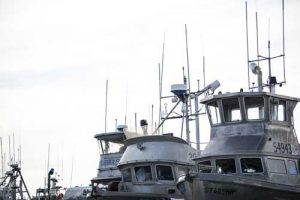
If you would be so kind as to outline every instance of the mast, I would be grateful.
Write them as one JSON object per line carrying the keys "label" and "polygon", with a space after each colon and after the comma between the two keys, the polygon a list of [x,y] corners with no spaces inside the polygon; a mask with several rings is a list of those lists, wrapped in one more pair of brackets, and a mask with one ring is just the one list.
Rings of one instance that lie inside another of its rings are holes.
{"label": "mast", "polygon": [[248,80],[248,88],[250,91],[250,76],[249,61],[250,63],[249,59],[250,61],[249,56],[249,43],[248,28],[248,12],[247,5],[247,1],[245,2],[246,18],[246,36],[247,52],[247,64]]}
{"label": "mast", "polygon": [[[107,106],[108,92],[108,80],[106,80],[106,90],[105,105],[105,134],[107,131]],[[108,151],[109,147],[108,141],[105,141],[105,153],[109,152]]]}
{"label": "mast", "polygon": [[105,106],[105,134],[107,131],[107,104],[108,90],[108,80],[106,80],[106,91]]}
{"label": "mast", "polygon": [[284,70],[283,68],[284,79],[284,83],[286,83],[286,77],[285,66],[286,68],[285,63],[285,17],[284,4],[284,0],[282,0],[282,30],[283,42],[282,46],[283,50],[282,48],[283,54],[283,66]]}
{"label": "mast", "polygon": [[4,175],[4,162],[3,158],[4,160],[3,153],[2,138],[1,136],[0,138],[0,144],[1,150],[0,148],[1,152],[1,177],[5,176]]}
{"label": "mast", "polygon": [[[165,41],[165,33],[163,39],[162,57],[162,61],[161,64],[162,64],[160,67],[160,63],[158,64],[159,74],[159,117],[158,124],[160,124],[162,115],[161,117],[162,112],[161,103],[162,93],[163,79],[164,63],[164,57]],[[163,130],[162,128],[162,132],[163,134]],[[159,134],[159,129],[158,132]]]}
{"label": "mast", "polygon": [[188,44],[187,27],[186,23],[185,25],[185,33],[186,45],[186,49],[187,65],[188,81],[188,94],[186,98],[185,97],[186,111],[186,117],[185,115],[186,121],[186,139],[188,143],[190,143],[190,139],[189,126],[189,106],[191,106],[191,98],[190,100],[189,95],[191,91],[190,77],[189,66],[189,61]]}

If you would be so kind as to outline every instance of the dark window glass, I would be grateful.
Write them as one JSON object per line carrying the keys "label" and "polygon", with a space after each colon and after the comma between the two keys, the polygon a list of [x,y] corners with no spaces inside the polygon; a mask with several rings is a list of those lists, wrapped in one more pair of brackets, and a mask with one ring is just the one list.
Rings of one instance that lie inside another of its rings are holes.
{"label": "dark window glass", "polygon": [[138,182],[151,181],[152,179],[151,167],[149,166],[139,166],[134,168],[135,172],[136,179]]}
{"label": "dark window glass", "polygon": [[127,169],[122,170],[123,181],[126,182],[131,182],[132,181],[132,177],[130,168],[125,168]]}
{"label": "dark window glass", "polygon": [[198,163],[198,167],[199,173],[211,173],[212,170],[211,161],[207,160],[209,161],[203,161]]}
{"label": "dark window glass", "polygon": [[287,161],[287,166],[289,174],[292,175],[298,175],[296,163],[297,162],[290,160]]}
{"label": "dark window glass", "polygon": [[275,173],[286,174],[287,172],[286,168],[285,161],[280,159],[275,159],[269,158],[268,161],[269,172]]}
{"label": "dark window glass", "polygon": [[245,103],[247,118],[249,120],[256,120],[263,119],[264,117],[264,101],[263,97],[247,97],[244,99]]}
{"label": "dark window glass", "polygon": [[241,116],[239,103],[238,98],[227,98],[229,99],[224,99],[222,100],[223,110],[224,114],[225,122],[239,121],[241,120]]}
{"label": "dark window glass", "polygon": [[241,165],[242,173],[261,173],[263,172],[263,168],[262,163],[260,158],[242,158],[241,161]]}
{"label": "dark window glass", "polygon": [[225,174],[236,173],[236,171],[235,160],[233,159],[217,159],[216,162],[216,167],[217,173]]}
{"label": "dark window glass", "polygon": [[158,180],[174,180],[174,179],[171,166],[158,165],[157,167],[156,165],[156,169],[157,175]]}

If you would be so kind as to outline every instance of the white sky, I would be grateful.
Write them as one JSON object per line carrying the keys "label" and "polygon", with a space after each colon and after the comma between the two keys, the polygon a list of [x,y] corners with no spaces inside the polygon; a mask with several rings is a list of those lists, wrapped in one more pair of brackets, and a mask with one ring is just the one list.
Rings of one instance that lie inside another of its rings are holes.
{"label": "white sky", "polygon": [[[51,144],[50,167],[54,167],[63,177],[63,184],[70,187],[72,159],[74,157],[72,185],[88,185],[90,179],[95,176],[99,161],[97,144],[94,135],[104,131],[105,80],[109,79],[108,130],[113,131],[116,117],[119,123],[123,124],[126,110],[129,125],[134,126],[134,113],[138,114],[138,119],[146,118],[150,121],[150,106],[154,104],[155,118],[158,118],[158,64],[161,60],[163,38],[165,33],[165,61],[163,95],[169,95],[170,85],[176,83],[182,83],[182,66],[186,66],[184,23],[188,26],[189,53],[192,90],[197,90],[197,78],[203,88],[202,56],[206,55],[206,83],[218,79],[221,83],[221,92],[235,92],[242,88],[247,89],[246,47],[245,32],[245,2],[241,0],[154,0],[150,1],[136,0],[112,0],[108,1],[92,0],[29,0],[25,1],[11,0],[0,0],[0,133],[3,140],[6,154],[8,154],[8,137],[14,133],[17,145],[22,144],[22,171],[32,195],[36,188],[43,185],[47,158],[48,144]],[[260,49],[262,54],[266,55],[268,32],[268,20],[270,19],[270,36],[273,56],[281,53],[281,0],[249,0],[248,4],[251,57],[255,59],[255,11],[259,11]],[[286,0],[286,47],[287,85],[277,91],[280,93],[300,97],[300,86],[297,79],[300,73],[298,56],[300,45],[300,0]],[[281,63],[277,62],[273,68],[278,80],[282,80]],[[297,106],[295,114],[296,130],[299,129],[300,110]],[[208,141],[209,132],[204,126],[200,141]],[[267,68],[263,68],[265,81],[268,73]],[[200,123],[207,123],[207,119],[202,118]],[[168,102],[169,109],[173,106]],[[177,136],[180,129],[176,128]]]}

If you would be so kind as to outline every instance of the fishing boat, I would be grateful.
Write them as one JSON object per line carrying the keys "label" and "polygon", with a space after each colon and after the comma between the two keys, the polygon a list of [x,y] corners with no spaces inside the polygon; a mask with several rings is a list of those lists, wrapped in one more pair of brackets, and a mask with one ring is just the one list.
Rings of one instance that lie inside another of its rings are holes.
{"label": "fishing boat", "polygon": [[97,176],[91,180],[92,189],[92,193],[94,193],[98,190],[105,190],[115,182],[117,181],[121,181],[122,178],[121,173],[117,167],[117,163],[118,164],[125,150],[124,141],[126,138],[124,131],[125,125],[118,125],[115,132],[106,132],[94,135],[94,138],[97,139],[100,155],[100,159],[99,163]]}
{"label": "fishing boat", "polygon": [[28,190],[22,175],[21,170],[21,169],[18,163],[10,164],[10,170],[6,172],[4,178],[1,180],[0,185],[0,200],[5,200],[9,199],[14,200],[20,199],[24,200],[27,199],[31,199],[31,197]]}
{"label": "fishing boat", "polygon": [[[126,148],[117,166],[121,172],[122,180],[113,182],[108,188],[104,189],[94,184],[91,197],[101,200],[108,199],[116,199],[163,200],[176,198],[177,199],[183,199],[183,196],[176,187],[176,180],[190,171],[194,171],[194,161],[192,160],[199,152],[196,148],[192,147],[189,137],[189,127],[188,125],[191,120],[192,115],[182,109],[183,114],[177,118],[185,120],[186,134],[187,140],[174,136],[173,133],[158,134],[157,131],[163,125],[166,120],[175,118],[171,116],[175,109],[179,104],[187,108],[189,99],[196,99],[195,103],[198,103],[197,97],[208,91],[213,91],[220,86],[220,82],[216,81],[196,92],[188,92],[186,81],[182,84],[176,84],[171,86],[171,91],[174,95],[172,97],[174,105],[170,112],[165,115],[162,121],[159,125],[152,133],[148,134],[148,124],[146,120],[141,120],[140,124],[143,133],[139,134],[133,133],[125,128],[123,130],[127,139],[124,142]],[[193,116],[197,118],[199,109]],[[131,137],[135,134],[138,136]]]}
{"label": "fishing boat", "polygon": [[[300,100],[299,98],[276,94],[274,89],[277,85],[281,86],[285,81],[278,83],[276,77],[271,75],[271,60],[286,56],[284,55],[271,57],[270,52],[270,41],[268,41],[269,54],[266,58],[258,55],[258,59],[252,60],[248,60],[248,67],[257,77],[257,86],[253,87],[250,92],[242,91],[224,94],[220,93],[206,98],[200,101],[206,106],[211,127],[210,134],[210,141],[200,156],[194,159],[198,171],[189,173],[178,180],[177,186],[184,195],[187,200],[203,199],[203,200],[248,199],[295,200],[300,198],[300,147],[294,127],[294,117],[293,113],[296,105]],[[267,84],[262,82],[262,71],[258,63],[264,61],[268,61],[269,67],[269,75]],[[262,91],[266,86],[269,92]]]}
{"label": "fishing boat", "polygon": [[122,176],[122,180],[113,182],[107,190],[104,190],[100,188],[93,190],[92,196],[97,199],[156,199],[183,198],[176,186],[176,182],[177,178],[191,170],[192,170],[194,164],[191,157],[195,155],[195,150],[183,139],[169,135],[143,135],[125,140],[126,149],[118,164],[118,168],[121,172]]}

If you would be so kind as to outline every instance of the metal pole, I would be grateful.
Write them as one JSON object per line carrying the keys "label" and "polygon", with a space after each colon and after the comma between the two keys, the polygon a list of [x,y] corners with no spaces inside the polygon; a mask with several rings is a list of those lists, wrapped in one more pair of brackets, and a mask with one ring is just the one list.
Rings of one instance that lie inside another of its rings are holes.
{"label": "metal pole", "polygon": [[245,2],[246,16],[246,36],[247,52],[247,63],[248,79],[248,88],[250,91],[250,79],[249,64],[249,46],[248,31],[248,16],[247,5],[247,1]]}
{"label": "metal pole", "polygon": [[154,124],[153,119],[153,112],[154,106],[152,103],[151,110],[151,132],[153,132],[153,122]]}
{"label": "metal pole", "polygon": [[282,24],[283,28],[282,26],[283,31],[282,29],[283,41],[283,62],[284,72],[283,70],[284,77],[284,81],[286,84],[286,80],[285,65],[285,19],[284,4],[284,0],[282,0]]}
{"label": "metal pole", "polygon": [[188,105],[189,98],[187,96],[185,99],[186,112],[185,113],[186,128],[186,140],[188,144],[190,144],[190,140],[189,127],[189,115],[188,108],[189,110]]}
{"label": "metal pole", "polygon": [[181,101],[177,101],[177,103],[175,105],[167,115],[164,119],[156,128],[153,132],[152,134],[156,133],[159,129],[169,116],[175,109],[180,102]]}
{"label": "metal pole", "polygon": [[107,104],[108,90],[108,80],[106,80],[106,93],[105,108],[105,134],[107,131]]}
{"label": "metal pole", "polygon": [[195,117],[196,133],[196,146],[197,150],[200,150],[200,137],[199,120],[198,105],[198,97],[199,96],[195,95]]}
{"label": "metal pole", "polygon": [[258,28],[258,14],[256,11],[256,35],[257,49],[257,61],[258,59],[257,63],[258,61],[258,67],[259,65],[259,43]]}
{"label": "metal pole", "polygon": [[[162,95],[161,90],[162,90],[161,87],[161,72],[160,63],[158,64],[159,76],[159,115],[158,124],[160,124],[161,118],[161,93]],[[159,131],[158,129],[158,133],[159,135]]]}
{"label": "metal pole", "polygon": [[135,115],[135,131],[137,134],[137,113],[133,114]]}
{"label": "metal pole", "polygon": [[4,169],[3,154],[3,150],[2,141],[2,137],[0,137],[1,152],[1,177],[4,177]]}
{"label": "metal pole", "polygon": [[206,85],[205,72],[205,56],[203,56],[203,81],[204,87]]}
{"label": "metal pole", "polygon": [[271,81],[271,75],[272,77],[271,68],[271,62],[270,47],[270,40],[268,40],[268,58],[269,72],[269,89],[271,94],[272,92],[272,86],[273,88]]}

